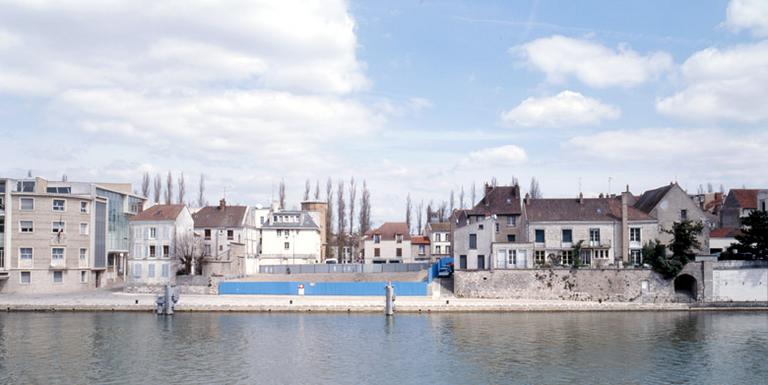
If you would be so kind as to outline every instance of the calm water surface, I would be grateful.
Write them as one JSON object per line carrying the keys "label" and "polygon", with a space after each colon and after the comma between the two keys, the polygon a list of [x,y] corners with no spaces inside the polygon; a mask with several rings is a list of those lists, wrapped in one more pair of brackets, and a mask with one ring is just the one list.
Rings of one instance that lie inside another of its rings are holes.
{"label": "calm water surface", "polygon": [[580,383],[625,384],[669,383],[680,384],[768,384],[768,313],[668,313],[551,313],[399,315],[388,321],[383,315],[311,314],[178,314],[172,318],[130,313],[0,313],[0,383],[7,384],[214,384],[302,384],[335,383],[425,384],[430,383],[475,384],[489,383],[552,384]]}

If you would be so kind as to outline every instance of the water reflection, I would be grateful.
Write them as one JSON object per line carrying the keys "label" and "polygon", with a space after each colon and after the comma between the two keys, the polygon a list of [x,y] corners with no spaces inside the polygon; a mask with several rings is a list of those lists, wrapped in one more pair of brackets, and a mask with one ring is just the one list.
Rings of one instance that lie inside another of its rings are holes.
{"label": "water reflection", "polygon": [[378,314],[178,314],[173,317],[126,313],[0,313],[0,383],[109,384],[181,383],[232,384],[340,383],[344,384],[377,383],[419,384],[426,383],[604,383],[627,384],[667,383],[754,384],[768,379],[768,314],[762,313],[554,313],[398,315],[393,318]]}

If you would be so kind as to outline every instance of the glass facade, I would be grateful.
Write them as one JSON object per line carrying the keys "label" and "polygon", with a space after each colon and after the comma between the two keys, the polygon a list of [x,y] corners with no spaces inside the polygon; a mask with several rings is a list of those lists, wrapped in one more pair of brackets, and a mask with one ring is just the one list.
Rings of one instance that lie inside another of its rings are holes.
{"label": "glass facade", "polygon": [[96,195],[107,199],[107,223],[106,248],[108,252],[117,251],[123,251],[127,252],[129,249],[129,227],[128,218],[132,215],[128,211],[132,208],[126,205],[126,198],[129,204],[136,204],[131,200],[137,200],[136,198],[110,191],[97,188]]}

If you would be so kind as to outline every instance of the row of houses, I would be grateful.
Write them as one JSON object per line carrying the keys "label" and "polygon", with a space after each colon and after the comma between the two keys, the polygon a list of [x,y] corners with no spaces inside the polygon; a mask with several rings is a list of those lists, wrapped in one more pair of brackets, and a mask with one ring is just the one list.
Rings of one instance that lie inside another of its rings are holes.
{"label": "row of houses", "polygon": [[768,190],[735,189],[719,201],[689,194],[676,183],[670,184],[635,195],[628,190],[616,195],[602,195],[596,198],[586,198],[581,195],[573,198],[537,199],[521,195],[519,186],[485,186],[483,198],[469,209],[455,210],[447,223],[428,223],[424,236],[408,236],[406,223],[387,223],[365,235],[363,240],[365,261],[373,263],[411,262],[449,257],[455,258],[455,269],[468,270],[527,268],[576,264],[589,267],[640,266],[644,264],[642,248],[650,241],[670,242],[673,236],[664,230],[672,229],[673,223],[688,220],[704,223],[704,229],[699,238],[701,248],[695,252],[702,255],[718,254],[734,242],[742,219],[755,210],[766,210]]}

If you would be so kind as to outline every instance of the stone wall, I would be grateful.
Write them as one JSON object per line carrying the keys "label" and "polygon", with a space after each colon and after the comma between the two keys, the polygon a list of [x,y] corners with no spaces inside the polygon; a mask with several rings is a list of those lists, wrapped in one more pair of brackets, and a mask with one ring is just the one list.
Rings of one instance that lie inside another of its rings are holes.
{"label": "stone wall", "polygon": [[672,281],[665,280],[660,276],[648,269],[551,269],[528,269],[481,271],[455,271],[454,292],[457,297],[556,300],[631,302],[653,303],[658,302],[674,302],[676,297]]}

